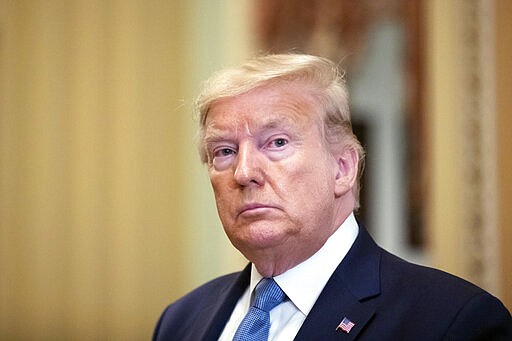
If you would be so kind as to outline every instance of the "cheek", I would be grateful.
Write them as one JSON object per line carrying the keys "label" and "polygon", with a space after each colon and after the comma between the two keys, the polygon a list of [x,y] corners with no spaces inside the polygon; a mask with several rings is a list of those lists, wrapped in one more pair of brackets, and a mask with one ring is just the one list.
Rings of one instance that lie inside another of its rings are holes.
{"label": "cheek", "polygon": [[303,187],[308,191],[308,187],[312,191],[328,189],[330,184],[334,184],[334,179],[335,175],[331,164],[325,158],[321,157],[319,158],[312,158],[304,160],[300,163],[293,165],[288,169],[287,174],[291,175],[292,182],[299,186]]}
{"label": "cheek", "polygon": [[288,190],[296,193],[296,204],[302,206],[304,210],[310,212],[318,209],[323,206],[328,206],[330,202],[334,199],[334,175],[331,167],[325,162],[313,162],[306,165],[294,173],[292,181]]}
{"label": "cheek", "polygon": [[230,192],[229,188],[229,183],[222,176],[216,175],[210,175],[210,180],[213,190],[218,213],[221,220],[224,221],[229,217],[230,207],[234,199],[234,195]]}
{"label": "cheek", "polygon": [[209,177],[210,183],[215,194],[217,198],[217,196],[223,193],[227,187],[227,174],[213,170],[209,170]]}

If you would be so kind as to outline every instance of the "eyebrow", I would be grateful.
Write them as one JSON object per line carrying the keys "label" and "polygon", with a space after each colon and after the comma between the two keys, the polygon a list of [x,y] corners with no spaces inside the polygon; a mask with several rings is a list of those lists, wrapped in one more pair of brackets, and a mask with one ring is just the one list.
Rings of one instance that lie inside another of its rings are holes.
{"label": "eyebrow", "polygon": [[203,138],[204,143],[209,144],[222,141],[226,139],[225,135],[221,133],[213,132],[215,133],[208,133],[210,132],[206,133],[204,139]]}
{"label": "eyebrow", "polygon": [[287,117],[282,117],[279,119],[274,118],[270,120],[263,125],[262,129],[271,129],[284,126],[285,127],[289,127],[294,125],[294,121],[290,119]]}
{"label": "eyebrow", "polygon": [[[216,128],[213,124],[209,124],[205,130],[204,142],[207,144],[213,143],[226,140],[227,136],[226,132],[231,133],[233,129]],[[296,125],[294,120],[288,117],[273,117],[263,123],[263,125],[257,127],[257,130],[260,131],[269,129],[273,129],[281,127],[286,129],[290,129]]]}
{"label": "eyebrow", "polygon": [[226,129],[221,129],[217,128],[211,123],[205,126],[204,133],[203,141],[208,144],[209,143],[221,141],[226,139],[226,135],[225,133]]}

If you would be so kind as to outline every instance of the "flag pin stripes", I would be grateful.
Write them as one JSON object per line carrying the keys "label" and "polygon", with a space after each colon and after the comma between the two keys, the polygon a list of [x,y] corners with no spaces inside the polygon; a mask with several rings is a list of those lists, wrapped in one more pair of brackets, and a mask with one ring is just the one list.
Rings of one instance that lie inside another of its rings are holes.
{"label": "flag pin stripes", "polygon": [[351,330],[355,325],[355,323],[354,323],[346,317],[343,318],[343,319],[337,327],[336,330],[340,329],[346,333],[349,333]]}

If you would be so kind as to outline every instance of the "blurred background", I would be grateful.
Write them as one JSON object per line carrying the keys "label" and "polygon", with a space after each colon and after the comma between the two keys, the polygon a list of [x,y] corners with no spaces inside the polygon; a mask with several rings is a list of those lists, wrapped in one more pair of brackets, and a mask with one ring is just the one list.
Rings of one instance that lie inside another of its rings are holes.
{"label": "blurred background", "polygon": [[507,0],[280,0],[169,0],[165,1],[67,0],[0,0],[0,340],[148,340],[164,306],[193,288],[218,275],[241,269],[246,262],[228,242],[218,219],[207,175],[197,156],[192,103],[203,81],[215,70],[265,52],[308,52],[331,58],[346,69],[355,128],[368,153],[361,210],[358,215],[381,245],[409,260],[447,270],[485,287],[512,309],[512,162],[509,148],[512,143],[512,2]]}

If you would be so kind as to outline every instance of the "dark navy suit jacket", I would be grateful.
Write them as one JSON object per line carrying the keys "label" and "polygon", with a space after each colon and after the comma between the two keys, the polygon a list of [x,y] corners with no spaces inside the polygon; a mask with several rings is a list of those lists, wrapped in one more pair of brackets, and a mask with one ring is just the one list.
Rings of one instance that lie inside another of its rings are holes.
{"label": "dark navy suit jacket", "polygon": [[[474,285],[459,278],[438,270],[411,264],[379,248],[364,228],[360,227],[359,234],[351,249],[332,275],[294,340],[506,340],[512,340],[512,320],[509,312],[498,299]],[[153,340],[217,340],[229,318],[238,300],[250,282],[250,265],[241,272],[224,276],[205,284],[167,307],[154,330]],[[355,324],[348,334],[337,327],[345,317]]]}

